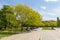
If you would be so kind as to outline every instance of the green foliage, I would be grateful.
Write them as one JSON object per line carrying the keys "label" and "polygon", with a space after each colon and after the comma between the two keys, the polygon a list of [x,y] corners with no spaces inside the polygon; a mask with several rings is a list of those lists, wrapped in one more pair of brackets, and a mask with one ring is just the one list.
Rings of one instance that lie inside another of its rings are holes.
{"label": "green foliage", "polygon": [[[3,5],[3,7],[0,11],[0,31],[1,29],[4,30],[2,29],[7,30],[13,31],[14,29],[15,31],[20,29],[22,30],[26,30],[24,29],[31,27],[35,27],[40,26],[44,23],[42,23],[42,18],[40,14],[29,7],[25,5],[21,4],[18,4],[20,5],[16,5],[15,7],[12,7],[8,5]],[[27,28],[25,28],[25,27],[26,27]],[[15,29],[16,29],[17,30],[15,30]]]}
{"label": "green foliage", "polygon": [[[20,4],[12,7],[8,5],[3,5],[3,7],[0,11],[0,30],[4,30],[13,31],[17,31],[15,30],[19,31],[23,31],[30,28],[35,28],[41,26],[48,26],[52,27],[53,26],[57,26],[57,22],[55,21],[51,21],[51,20],[46,22],[42,22],[42,16],[36,11],[27,6],[27,5]],[[58,22],[59,22],[59,21],[58,20]]]}
{"label": "green foliage", "polygon": [[46,21],[44,22],[45,26],[50,27],[57,27],[57,22],[53,20],[49,20],[51,21]]}
{"label": "green foliage", "polygon": [[51,27],[43,27],[43,30],[51,30]]}
{"label": "green foliage", "polygon": [[57,19],[57,27],[60,27],[60,20],[58,16]]}
{"label": "green foliage", "polygon": [[14,32],[0,32],[0,40],[2,37],[6,37],[14,34],[18,34],[16,32],[12,33]]}
{"label": "green foliage", "polygon": [[16,27],[17,29],[19,25],[20,27],[20,23],[17,21],[15,16],[14,15],[14,9],[8,5],[4,5],[2,9],[0,11],[0,16],[1,14],[0,18],[1,16],[0,21],[1,25],[0,23],[0,29],[5,28],[3,29],[11,28],[11,31],[13,27],[14,29]]}
{"label": "green foliage", "polygon": [[28,7],[29,6],[23,5],[19,5],[15,6],[15,12],[18,14],[15,16],[18,16],[19,14],[21,23],[29,25],[39,26],[42,20],[42,19],[41,15],[37,12]]}

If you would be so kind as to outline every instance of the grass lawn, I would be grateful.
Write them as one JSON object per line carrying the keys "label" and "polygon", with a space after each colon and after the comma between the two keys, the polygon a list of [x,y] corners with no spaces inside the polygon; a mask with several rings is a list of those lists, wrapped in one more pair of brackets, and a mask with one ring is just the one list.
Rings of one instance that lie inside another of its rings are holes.
{"label": "grass lawn", "polygon": [[0,39],[4,37],[10,36],[11,35],[16,34],[18,33],[6,32],[0,32]]}
{"label": "grass lawn", "polygon": [[51,30],[51,27],[43,27],[43,30]]}
{"label": "grass lawn", "polygon": [[7,34],[0,34],[0,38],[1,38],[9,35]]}

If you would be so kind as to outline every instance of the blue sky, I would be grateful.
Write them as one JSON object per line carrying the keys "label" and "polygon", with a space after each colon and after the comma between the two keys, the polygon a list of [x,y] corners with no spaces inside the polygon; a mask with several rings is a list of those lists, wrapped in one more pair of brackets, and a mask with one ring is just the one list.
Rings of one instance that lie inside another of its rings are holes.
{"label": "blue sky", "polygon": [[59,18],[60,16],[60,0],[0,0],[0,10],[4,4],[10,5],[13,6],[19,4],[25,4],[32,8],[33,9],[39,12],[40,14],[41,16],[42,14],[43,20],[56,20],[58,16]]}

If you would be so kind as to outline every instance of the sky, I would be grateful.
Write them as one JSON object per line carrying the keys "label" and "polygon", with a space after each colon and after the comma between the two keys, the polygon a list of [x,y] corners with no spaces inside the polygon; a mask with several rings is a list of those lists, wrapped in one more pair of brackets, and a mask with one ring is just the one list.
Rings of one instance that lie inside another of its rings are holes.
{"label": "sky", "polygon": [[39,12],[40,15],[42,15],[43,20],[57,20],[57,17],[60,17],[60,0],[0,0],[0,9],[1,9],[3,5],[9,5],[14,6],[18,4],[23,4],[27,5],[34,10],[38,12]]}

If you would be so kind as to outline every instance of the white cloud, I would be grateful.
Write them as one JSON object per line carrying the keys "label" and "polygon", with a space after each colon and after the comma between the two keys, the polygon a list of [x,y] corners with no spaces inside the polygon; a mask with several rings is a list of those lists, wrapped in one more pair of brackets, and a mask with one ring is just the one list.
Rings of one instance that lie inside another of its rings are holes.
{"label": "white cloud", "polygon": [[48,13],[48,15],[52,16],[56,16],[56,14],[54,13]]}
{"label": "white cloud", "polygon": [[46,6],[41,6],[42,9],[46,10]]}
{"label": "white cloud", "polygon": [[46,12],[48,13],[44,15],[46,15],[47,16],[43,16],[43,20],[57,20],[57,17],[60,17],[60,7],[56,7],[58,8],[54,8]]}
{"label": "white cloud", "polygon": [[56,20],[56,18],[52,17],[45,17],[44,15],[43,19],[44,21],[49,20]]}
{"label": "white cloud", "polygon": [[59,0],[44,0],[47,2],[57,2]]}
{"label": "white cloud", "polygon": [[2,6],[0,3],[0,8],[1,10]]}
{"label": "white cloud", "polygon": [[56,7],[58,8],[55,8],[49,11],[52,12],[55,16],[60,17],[60,7]]}

